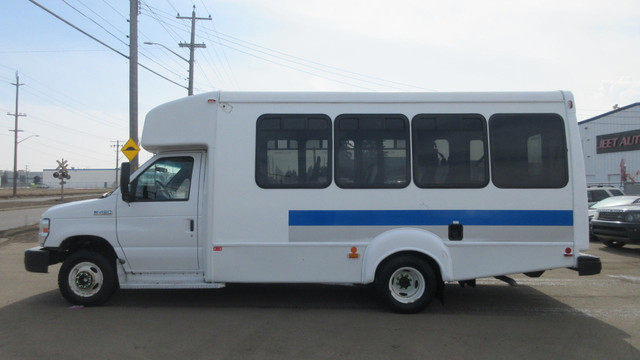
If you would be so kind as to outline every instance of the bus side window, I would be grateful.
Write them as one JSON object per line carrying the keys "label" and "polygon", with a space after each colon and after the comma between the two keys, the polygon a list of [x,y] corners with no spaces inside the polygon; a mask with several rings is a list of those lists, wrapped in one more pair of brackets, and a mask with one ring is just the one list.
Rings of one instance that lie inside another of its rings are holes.
{"label": "bus side window", "polygon": [[397,114],[344,114],[337,117],[335,121],[336,157],[336,184],[342,188],[402,188],[408,186],[410,179],[409,152],[408,148],[409,140],[409,125],[408,120],[405,116]]}
{"label": "bus side window", "polygon": [[412,124],[414,183],[419,187],[426,188],[477,188],[487,186],[489,179],[488,175],[487,150],[486,120],[480,115],[472,114],[420,114],[413,118]]}
{"label": "bus side window", "polygon": [[331,122],[327,115],[301,114],[270,114],[259,117],[257,121],[256,138],[256,165],[255,178],[257,185],[263,188],[326,188],[331,182]]}
{"label": "bus side window", "polygon": [[493,182],[498,188],[563,188],[568,182],[568,173],[567,150],[563,118],[555,114],[495,114],[490,120],[492,176]]}

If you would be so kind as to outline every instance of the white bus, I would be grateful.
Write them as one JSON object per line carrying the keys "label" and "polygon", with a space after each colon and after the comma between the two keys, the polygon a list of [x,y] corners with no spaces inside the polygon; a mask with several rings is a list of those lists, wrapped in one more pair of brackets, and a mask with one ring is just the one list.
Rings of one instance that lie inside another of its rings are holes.
{"label": "white bus", "polygon": [[445,282],[470,282],[478,278],[524,273],[535,277],[552,268],[574,268],[581,276],[600,273],[600,258],[581,254],[589,245],[585,174],[573,97],[567,92],[479,93],[289,93],[220,91],[180,99],[155,108],[147,115],[140,145],[156,155],[130,175],[126,163],[121,187],[105,198],[62,205],[49,209],[41,219],[40,246],[25,252],[26,270],[46,273],[49,265],[62,262],[58,281],[64,297],[73,304],[95,305],[105,302],[117,288],[219,288],[228,283],[299,283],[374,284],[383,300],[396,312],[418,312],[443,291]]}

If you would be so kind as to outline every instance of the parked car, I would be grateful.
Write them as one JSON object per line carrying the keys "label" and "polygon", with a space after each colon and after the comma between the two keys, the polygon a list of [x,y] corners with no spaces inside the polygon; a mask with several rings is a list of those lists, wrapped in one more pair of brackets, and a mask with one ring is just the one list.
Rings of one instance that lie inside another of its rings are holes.
{"label": "parked car", "polygon": [[600,209],[606,207],[626,205],[640,203],[640,196],[636,195],[624,195],[622,196],[615,196],[609,197],[594,204],[590,206],[588,210],[589,218],[591,220],[599,208]]}
{"label": "parked car", "polygon": [[592,233],[598,238],[608,247],[619,248],[627,244],[640,244],[640,204],[625,205],[610,207],[604,207],[596,211],[592,221]]}
{"label": "parked car", "polygon": [[607,207],[626,205],[635,204],[640,204],[640,196],[612,196],[598,202],[589,207],[588,211],[589,223],[589,233],[591,241],[595,241],[598,239],[594,236],[591,225],[591,222],[597,211],[599,209]]}
{"label": "parked car", "polygon": [[596,203],[600,201],[609,197],[615,196],[619,196],[626,195],[619,188],[603,186],[590,186],[587,190],[588,202],[590,207]]}

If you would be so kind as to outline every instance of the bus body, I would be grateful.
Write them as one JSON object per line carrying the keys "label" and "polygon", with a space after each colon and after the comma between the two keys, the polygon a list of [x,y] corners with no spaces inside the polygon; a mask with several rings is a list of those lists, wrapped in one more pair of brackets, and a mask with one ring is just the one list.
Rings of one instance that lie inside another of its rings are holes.
{"label": "bus body", "polygon": [[534,275],[553,268],[574,268],[582,275],[600,273],[600,259],[579,253],[589,248],[584,165],[572,94],[560,91],[516,93],[303,93],[211,92],[170,102],[148,112],[140,145],[156,155],[130,175],[125,163],[121,187],[105,198],[52,207],[41,218],[41,245],[25,252],[25,265],[29,271],[46,272],[49,265],[63,261],[59,276],[61,291],[70,302],[90,305],[104,302],[116,288],[191,288],[222,287],[226,283],[297,283],[374,284],[391,308],[400,312],[419,312],[442,288],[443,283],[519,273]]}

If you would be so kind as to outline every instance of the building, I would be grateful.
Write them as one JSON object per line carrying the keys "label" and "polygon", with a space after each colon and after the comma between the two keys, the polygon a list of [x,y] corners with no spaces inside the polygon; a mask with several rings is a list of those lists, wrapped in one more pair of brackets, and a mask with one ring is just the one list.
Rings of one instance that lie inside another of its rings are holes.
{"label": "building", "polygon": [[[17,187],[29,187],[32,183],[39,184],[42,182],[43,172],[32,171],[26,170],[18,170],[17,175]],[[13,179],[14,173],[10,170],[5,171],[0,171],[0,187],[13,187]]]}
{"label": "building", "polygon": [[622,188],[628,193],[638,193],[632,188],[637,187],[640,191],[640,185],[634,185],[640,182],[640,103],[635,103],[580,122],[579,126],[585,160],[586,179],[588,185],[610,185]]}
{"label": "building", "polygon": [[[73,169],[68,169],[68,174],[70,175],[70,179],[65,180],[65,188],[87,189],[100,188],[110,189],[116,187],[116,178],[119,172],[114,169]],[[53,177],[57,170],[55,169],[44,169],[42,183],[47,186],[52,187],[59,187],[61,179]]]}

